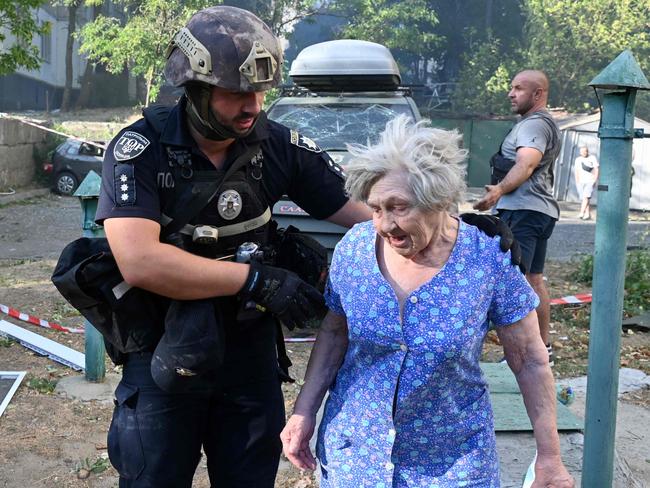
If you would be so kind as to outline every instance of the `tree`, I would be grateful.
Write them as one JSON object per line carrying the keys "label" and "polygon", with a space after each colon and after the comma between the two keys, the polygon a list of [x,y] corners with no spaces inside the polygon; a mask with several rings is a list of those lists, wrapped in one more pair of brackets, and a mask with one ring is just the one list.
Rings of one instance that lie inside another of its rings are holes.
{"label": "tree", "polygon": [[476,47],[478,48],[465,56],[457,85],[452,98],[452,105],[455,111],[462,112],[490,114],[510,114],[510,106],[507,96],[511,79],[518,70],[518,64],[515,58],[505,56],[499,39],[494,38]]}
{"label": "tree", "polygon": [[409,71],[414,82],[422,81],[428,73],[421,71],[421,67],[426,65],[428,60],[432,59],[436,48],[442,40],[440,36],[433,32],[438,21],[435,11],[431,9],[426,0],[412,0],[408,2],[404,2],[389,0],[354,0],[352,1],[340,1],[334,6],[338,11],[349,18],[349,24],[345,26],[341,32],[339,37],[365,40],[383,44],[391,50],[400,64]]}
{"label": "tree", "polygon": [[[318,9],[315,6],[315,0],[230,0],[227,5],[235,6],[247,10],[254,13],[264,21],[272,30],[278,36],[287,34],[293,24],[300,20],[318,13]],[[328,2],[319,2],[321,8]]]}
{"label": "tree", "polygon": [[521,44],[523,27],[525,19],[520,4],[522,0],[458,0],[451,2],[447,0],[428,0],[429,5],[436,12],[439,22],[435,28],[435,32],[444,39],[439,49],[438,56],[440,66],[439,81],[446,82],[458,82],[465,58],[474,56],[484,43],[489,44],[497,38],[499,52],[509,55]]}
{"label": "tree", "polygon": [[33,9],[38,8],[44,0],[0,0],[0,44],[4,43],[7,38],[7,32],[15,39],[14,43],[0,51],[0,76],[12,73],[19,68],[24,68],[30,70],[38,69],[41,61],[38,48],[32,44],[33,36],[47,34],[50,29],[49,23],[39,24],[33,13]]}
{"label": "tree", "polygon": [[650,3],[646,0],[524,0],[527,19],[526,26],[528,45],[526,60],[529,66],[544,70],[548,74],[551,84],[550,96],[552,105],[583,111],[594,106],[593,90],[588,85],[589,81],[617,56],[623,49],[630,49],[646,71],[650,66]]}
{"label": "tree", "polygon": [[110,73],[118,74],[128,68],[133,74],[143,77],[146,86],[145,105],[155,98],[160,88],[165,62],[165,51],[175,33],[183,26],[195,11],[209,5],[214,5],[213,1],[201,0],[189,2],[178,0],[143,0],[129,15],[124,26],[117,18],[100,15],[96,20],[85,25],[81,32],[82,43],[80,51],[87,54],[90,61],[102,63]]}

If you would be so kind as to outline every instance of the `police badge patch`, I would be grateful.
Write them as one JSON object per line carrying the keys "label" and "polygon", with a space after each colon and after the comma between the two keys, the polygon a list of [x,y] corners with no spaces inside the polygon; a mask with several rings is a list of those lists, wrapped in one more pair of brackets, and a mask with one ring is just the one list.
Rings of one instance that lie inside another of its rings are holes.
{"label": "police badge patch", "polygon": [[136,194],[134,170],[133,164],[125,163],[114,165],[114,195],[115,205],[119,207],[126,206],[133,206],[135,203]]}
{"label": "police badge patch", "polygon": [[242,207],[242,200],[240,195],[237,191],[230,189],[223,192],[219,197],[217,206],[219,215],[226,220],[231,220],[236,218],[241,213]]}
{"label": "police badge patch", "polygon": [[117,161],[124,161],[132,159],[142,154],[150,143],[148,139],[140,134],[132,131],[125,131],[120,137],[113,149],[113,155]]}
{"label": "police badge patch", "polygon": [[295,145],[299,147],[310,151],[316,153],[321,153],[322,149],[311,139],[298,133],[297,131],[291,129],[290,134],[290,142]]}

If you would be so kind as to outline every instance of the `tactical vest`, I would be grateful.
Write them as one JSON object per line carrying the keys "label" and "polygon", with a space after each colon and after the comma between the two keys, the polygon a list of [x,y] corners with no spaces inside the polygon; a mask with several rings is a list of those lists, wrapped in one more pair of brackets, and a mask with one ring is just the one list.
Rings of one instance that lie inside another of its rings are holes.
{"label": "tactical vest", "polygon": [[[262,246],[268,243],[276,229],[271,224],[271,209],[262,199],[262,153],[259,143],[246,148],[235,160],[227,170],[198,170],[193,168],[191,153],[185,148],[165,146],[168,162],[175,182],[172,195],[163,204],[161,224],[163,228],[161,235],[162,240],[179,246],[191,253],[210,258],[221,258],[234,255],[238,246],[245,242],[254,242]],[[143,110],[144,118],[160,137],[172,107],[155,105]]]}

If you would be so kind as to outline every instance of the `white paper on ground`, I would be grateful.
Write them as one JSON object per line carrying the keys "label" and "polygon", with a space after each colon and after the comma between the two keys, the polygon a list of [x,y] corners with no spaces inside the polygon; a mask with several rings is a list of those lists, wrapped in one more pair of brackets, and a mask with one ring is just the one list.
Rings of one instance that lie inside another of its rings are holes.
{"label": "white paper on ground", "polygon": [[53,360],[79,371],[85,369],[85,355],[68,347],[13,324],[4,320],[0,320],[0,334],[6,335],[15,339],[24,346],[40,354],[47,356]]}
{"label": "white paper on ground", "polygon": [[524,479],[523,483],[522,488],[530,488],[532,485],[535,479],[535,465],[537,457],[537,451],[530,465],[529,466]]}

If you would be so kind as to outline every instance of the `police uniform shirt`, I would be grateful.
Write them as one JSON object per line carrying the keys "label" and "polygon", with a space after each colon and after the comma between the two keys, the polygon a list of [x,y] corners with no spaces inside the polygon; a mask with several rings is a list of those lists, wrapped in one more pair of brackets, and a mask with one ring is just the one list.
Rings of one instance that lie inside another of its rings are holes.
{"label": "police uniform shirt", "polygon": [[347,201],[343,188],[342,169],[310,139],[266,118],[265,113],[261,113],[254,129],[246,138],[238,139],[229,147],[223,170],[217,170],[201,152],[190,134],[185,118],[184,98],[171,111],[160,136],[143,118],[119,133],[108,146],[103,163],[101,192],[95,221],[101,225],[106,218],[133,217],[150,219],[160,223],[162,210],[174,194],[174,173],[171,169],[166,147],[185,149],[191,153],[192,169],[223,171],[251,144],[260,143],[261,153],[253,157],[261,158],[262,170],[262,199],[270,208],[285,194],[316,219],[324,219],[338,211]]}

